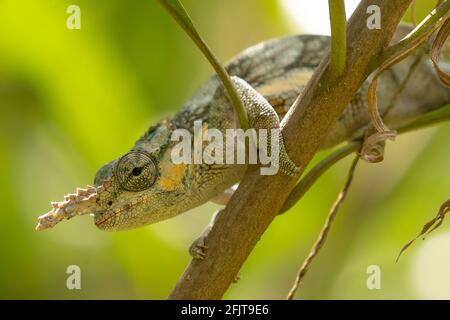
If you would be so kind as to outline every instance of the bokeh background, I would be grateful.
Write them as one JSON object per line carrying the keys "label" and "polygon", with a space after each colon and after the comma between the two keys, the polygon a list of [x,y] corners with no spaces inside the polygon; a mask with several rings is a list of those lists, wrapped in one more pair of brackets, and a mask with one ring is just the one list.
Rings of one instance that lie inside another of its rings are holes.
{"label": "bokeh background", "polygon": [[[169,221],[127,232],[107,233],[97,230],[88,215],[60,224],[57,228],[41,233],[34,231],[37,216],[50,210],[49,201],[60,201],[63,195],[92,182],[96,170],[103,164],[127,151],[148,126],[162,118],[173,114],[212,73],[212,69],[187,37],[154,0],[121,1],[117,0],[76,1],[56,0],[0,0],[0,298],[7,299],[96,299],[105,298],[164,299],[190,261],[187,249],[208,222],[215,206],[208,204]],[[379,164],[361,164],[349,197],[334,224],[327,243],[313,264],[297,297],[301,299],[393,299],[450,298],[450,235],[448,222],[423,242],[419,241],[395,264],[395,258],[401,246],[417,234],[423,224],[436,214],[438,207],[450,196],[450,125],[444,125],[405,135],[388,144],[386,160]],[[242,269],[240,283],[232,285],[225,299],[283,299],[290,288],[297,270],[316,238],[331,205],[344,182],[350,158],[330,169],[295,208],[273,222]],[[304,32],[328,33],[327,0],[216,0],[212,1],[184,0],[184,4],[204,37],[223,62],[245,48],[268,38]],[[81,7],[81,30],[66,29],[66,7],[75,3]],[[70,264],[81,267],[81,290],[68,290],[66,269]],[[381,290],[367,290],[367,267],[376,264],[381,268]],[[418,16],[422,18],[433,5],[432,1],[420,0],[417,7]],[[348,1],[349,9],[359,1]],[[326,155],[321,152],[315,161]]]}

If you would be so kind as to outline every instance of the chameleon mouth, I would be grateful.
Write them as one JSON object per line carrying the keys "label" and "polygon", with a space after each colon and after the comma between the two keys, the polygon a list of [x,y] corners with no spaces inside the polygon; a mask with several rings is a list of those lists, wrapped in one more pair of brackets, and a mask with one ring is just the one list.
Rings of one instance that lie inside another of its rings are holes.
{"label": "chameleon mouth", "polygon": [[139,198],[135,200],[134,204],[128,203],[129,202],[114,204],[116,205],[105,210],[94,213],[94,223],[99,229],[104,230],[108,230],[118,226],[116,226],[116,219],[124,212],[128,212],[132,211],[133,207],[143,202],[143,197],[139,197]]}
{"label": "chameleon mouth", "polygon": [[110,223],[112,218],[115,218],[117,213],[116,213],[112,211],[110,212],[106,212],[100,213],[102,212],[94,213],[94,223],[99,229],[104,230],[108,229],[107,227]]}
{"label": "chameleon mouth", "polygon": [[126,201],[122,200],[110,207],[105,210],[96,212],[94,214],[94,225],[101,230],[108,231],[129,229],[127,226],[135,220],[138,216],[136,209],[140,207],[145,207],[143,204],[148,200],[145,194],[140,195],[136,195],[132,201]]}

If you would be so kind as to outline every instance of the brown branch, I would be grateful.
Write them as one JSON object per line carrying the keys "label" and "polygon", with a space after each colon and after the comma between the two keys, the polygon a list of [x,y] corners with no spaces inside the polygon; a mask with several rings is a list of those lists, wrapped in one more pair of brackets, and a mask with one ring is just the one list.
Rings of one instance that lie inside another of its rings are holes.
{"label": "brown branch", "polygon": [[[291,158],[304,169],[310,161],[344,109],[352,99],[363,82],[367,78],[370,66],[388,44],[396,28],[412,0],[385,1],[381,0],[363,0],[349,21],[347,29],[347,64],[345,72],[337,81],[331,82],[328,68],[329,55],[323,60],[305,89],[282,122],[284,138]],[[208,247],[208,257],[202,261],[193,260],[188,267],[170,295],[169,299],[217,299],[221,298],[235,278],[238,272],[260,238],[282,207],[288,195],[295,185],[297,179],[280,174],[273,176],[261,176],[257,168],[249,168],[237,190],[227,206],[218,216],[215,224],[206,240]],[[369,30],[366,25],[366,10],[369,5],[378,5],[381,10],[382,30]]]}
{"label": "brown branch", "polygon": [[313,260],[318,254],[320,250],[325,243],[332,224],[333,223],[342,204],[345,200],[353,180],[354,174],[355,171],[360,158],[359,155],[356,155],[350,167],[348,176],[345,184],[343,188],[339,194],[328,215],[325,222],[324,226],[321,231],[318,238],[311,249],[307,257],[304,261],[300,269],[297,274],[294,284],[287,297],[288,300],[293,300],[302,280],[305,276]]}

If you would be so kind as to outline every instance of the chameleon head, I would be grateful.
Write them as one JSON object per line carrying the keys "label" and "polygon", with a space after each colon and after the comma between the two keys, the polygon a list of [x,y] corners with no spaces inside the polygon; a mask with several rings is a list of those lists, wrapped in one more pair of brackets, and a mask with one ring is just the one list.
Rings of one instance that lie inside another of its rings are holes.
{"label": "chameleon head", "polygon": [[95,224],[100,230],[113,231],[132,229],[169,218],[183,212],[185,195],[184,181],[187,173],[187,166],[183,164],[174,164],[170,158],[170,139],[168,127],[160,124],[140,140],[133,150],[118,159],[112,161],[105,165],[97,172],[94,182],[95,186],[84,189],[78,189],[77,194],[67,195],[64,202],[53,203],[53,210],[39,218],[38,230],[46,229],[65,219],[69,219],[78,215],[93,214]]}
{"label": "chameleon head", "polygon": [[94,213],[94,222],[99,229],[113,231],[131,229],[160,221],[171,217],[182,212],[178,207],[184,197],[184,189],[182,181],[185,176],[186,166],[183,164],[175,165],[166,159],[167,153],[161,154],[164,161],[143,150],[133,150],[122,157],[118,160],[108,164],[99,170],[95,179],[95,184],[101,186],[108,182],[110,188],[99,194],[99,208],[103,209]]}
{"label": "chameleon head", "polygon": [[133,150],[117,160],[107,164],[100,169],[96,175],[94,182],[96,186],[102,186],[106,184],[110,187],[104,189],[102,193],[99,193],[98,202],[98,207],[100,210],[94,213],[94,221],[96,226],[103,230],[114,230],[130,228],[142,224],[146,224],[143,220],[141,213],[149,210],[156,199],[154,199],[152,187],[157,179],[159,171],[155,160],[151,155],[142,150]]}

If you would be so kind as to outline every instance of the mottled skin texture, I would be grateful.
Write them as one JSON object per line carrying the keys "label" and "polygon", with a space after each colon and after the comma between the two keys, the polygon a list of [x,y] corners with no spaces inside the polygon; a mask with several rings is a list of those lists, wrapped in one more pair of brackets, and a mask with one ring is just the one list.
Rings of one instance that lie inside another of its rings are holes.
{"label": "mottled skin texture", "polygon": [[[54,210],[40,218],[39,230],[49,228],[63,219],[90,212],[95,214],[94,220],[97,227],[103,230],[111,231],[131,229],[170,218],[196,207],[215,197],[239,181],[246,170],[246,165],[175,164],[171,160],[171,151],[175,144],[170,138],[174,128],[184,128],[192,132],[195,120],[203,120],[204,129],[215,128],[221,130],[238,127],[237,118],[220,81],[214,76],[194,95],[172,119],[163,121],[150,129],[123,158],[114,160],[102,167],[96,175],[94,189],[79,190],[76,195],[68,195],[64,202],[53,204]],[[265,42],[245,50],[228,64],[227,68],[244,102],[251,126],[258,128],[276,128],[282,118],[302,90],[327,51],[329,37],[304,35],[288,37]],[[406,87],[401,97],[385,118],[387,123],[403,120],[423,112],[424,108],[437,108],[450,101],[450,91],[441,85],[429,66],[423,61],[417,69],[417,73]],[[366,99],[367,82],[350,103],[322,147],[329,147],[349,139],[359,130],[369,123]],[[413,58],[409,58],[383,75],[380,80],[378,93],[380,113],[384,113],[410,68]],[[285,152],[281,151],[281,171],[288,174],[295,174],[296,168]],[[417,104],[415,98],[423,101],[424,94],[429,102]]]}

